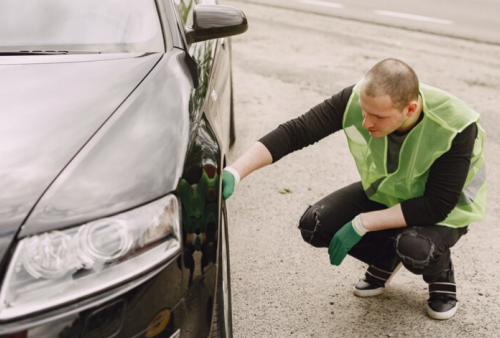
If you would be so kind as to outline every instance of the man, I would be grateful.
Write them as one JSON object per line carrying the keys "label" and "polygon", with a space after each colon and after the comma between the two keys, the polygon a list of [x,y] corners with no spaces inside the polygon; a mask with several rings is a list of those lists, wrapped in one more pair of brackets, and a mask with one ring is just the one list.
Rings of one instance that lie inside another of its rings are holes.
{"label": "man", "polygon": [[457,98],[436,88],[420,84],[414,71],[400,60],[386,59],[376,64],[358,84],[347,88],[315,107],[305,114],[282,125],[259,140],[223,173],[223,195],[226,199],[232,194],[236,184],[253,171],[277,161],[287,154],[314,143],[343,128],[362,180],[334,192],[308,208],[300,219],[299,228],[305,241],[316,247],[327,247],[331,264],[339,266],[347,253],[369,265],[365,275],[354,287],[354,295],[361,297],[375,296],[383,293],[388,283],[401,264],[414,274],[421,274],[429,286],[429,297],[426,308],[429,316],[435,319],[450,319],[457,310],[456,287],[450,249],[467,230],[468,225],[484,217],[486,201],[485,167],[483,154],[484,131],[479,124],[479,115]]}

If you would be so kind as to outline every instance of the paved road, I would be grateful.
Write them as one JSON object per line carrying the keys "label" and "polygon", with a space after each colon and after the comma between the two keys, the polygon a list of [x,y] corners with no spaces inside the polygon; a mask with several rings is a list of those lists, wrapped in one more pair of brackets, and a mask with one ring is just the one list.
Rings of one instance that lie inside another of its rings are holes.
{"label": "paved road", "polygon": [[293,9],[305,12],[316,13],[324,15],[362,21],[443,35],[496,44],[500,44],[500,0],[480,0],[476,1],[462,0],[443,0],[439,1],[431,0],[408,1],[380,0],[351,0],[347,1],[341,0],[337,1],[327,0],[238,0],[245,2],[261,3],[267,6]]}
{"label": "paved road", "polygon": [[[487,134],[486,152],[490,185],[490,199],[486,220],[470,226],[470,231],[453,249],[460,303],[456,317],[443,323],[427,318],[424,308],[427,297],[427,287],[421,278],[403,269],[396,275],[387,294],[373,299],[360,299],[352,296],[352,287],[365,271],[365,265],[349,257],[338,267],[330,266],[326,250],[313,248],[303,242],[296,227],[297,222],[307,205],[340,188],[359,179],[342,133],[337,133],[308,148],[289,155],[278,162],[251,175],[240,183],[235,193],[228,201],[230,232],[235,338],[334,337],[497,337],[500,330],[500,252],[498,243],[500,211],[500,116],[497,111],[500,82],[500,46],[479,43],[324,16],[235,1],[225,0],[225,4],[240,7],[248,16],[250,28],[246,33],[233,39],[233,69],[237,123],[237,141],[228,158],[229,164],[257,139],[281,123],[299,115],[339,90],[359,80],[372,65],[385,57],[397,57],[409,63],[419,74],[421,81],[444,89],[462,98],[481,114]],[[279,194],[285,187],[292,191],[287,194]]]}

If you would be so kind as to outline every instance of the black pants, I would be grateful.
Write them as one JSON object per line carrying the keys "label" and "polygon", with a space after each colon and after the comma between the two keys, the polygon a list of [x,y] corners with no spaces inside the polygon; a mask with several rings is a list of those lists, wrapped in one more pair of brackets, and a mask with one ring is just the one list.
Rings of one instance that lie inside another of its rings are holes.
{"label": "black pants", "polygon": [[[457,229],[438,225],[429,225],[421,227],[409,227],[369,232],[349,251],[349,255],[381,271],[390,272],[401,262],[410,271],[416,274],[421,274],[427,283],[434,282],[439,275],[449,266],[451,257],[450,248],[455,245],[461,236],[467,232],[467,227]],[[363,190],[361,182],[357,182],[332,193],[308,208],[300,220],[299,228],[305,241],[316,247],[328,247],[335,233],[358,214],[387,208],[385,205],[369,200]]]}

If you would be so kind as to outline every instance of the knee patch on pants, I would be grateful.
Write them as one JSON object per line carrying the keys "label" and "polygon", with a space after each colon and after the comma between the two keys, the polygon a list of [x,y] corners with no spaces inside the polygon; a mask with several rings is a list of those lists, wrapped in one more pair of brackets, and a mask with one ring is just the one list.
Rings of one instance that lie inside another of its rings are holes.
{"label": "knee patch on pants", "polygon": [[323,247],[318,240],[317,234],[321,226],[320,217],[320,213],[323,206],[319,207],[315,205],[311,205],[304,213],[300,219],[298,227],[305,242],[306,242],[316,247]]}
{"label": "knee patch on pants", "polygon": [[415,269],[424,269],[428,267],[435,252],[435,244],[428,238],[418,234],[414,229],[408,229],[397,236],[395,244],[397,254],[405,265],[409,265]]}

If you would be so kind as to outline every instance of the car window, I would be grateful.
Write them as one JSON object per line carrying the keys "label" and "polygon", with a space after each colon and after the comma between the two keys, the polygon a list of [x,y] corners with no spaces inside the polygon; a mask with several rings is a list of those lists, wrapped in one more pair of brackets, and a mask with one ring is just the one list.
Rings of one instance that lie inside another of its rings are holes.
{"label": "car window", "polygon": [[48,50],[70,50],[93,52],[164,52],[164,45],[158,12],[154,0],[90,0],[80,1],[58,0],[0,0],[0,51],[26,50],[31,51],[35,49]]}

